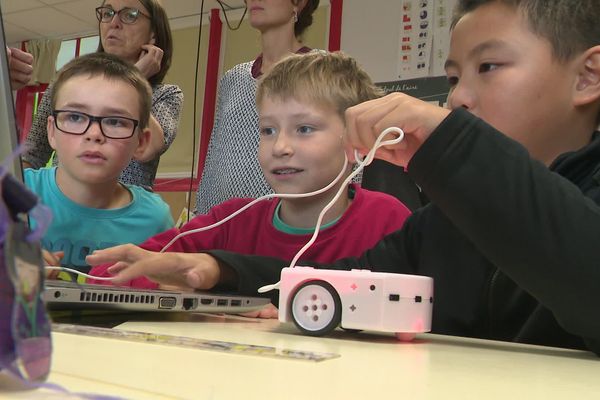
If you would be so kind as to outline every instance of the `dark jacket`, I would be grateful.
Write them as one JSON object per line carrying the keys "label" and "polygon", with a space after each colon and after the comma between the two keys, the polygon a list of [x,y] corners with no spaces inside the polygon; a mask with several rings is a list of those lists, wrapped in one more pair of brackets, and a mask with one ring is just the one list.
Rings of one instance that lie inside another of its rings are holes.
{"label": "dark jacket", "polygon": [[[409,174],[433,202],[414,213],[401,230],[387,236],[358,259],[346,259],[326,268],[346,269],[360,267],[379,271],[426,275],[434,278],[435,295],[432,332],[439,333],[574,348],[587,348],[600,355],[600,135],[595,134],[591,143],[579,151],[561,155],[549,168],[530,158],[525,148],[466,111],[461,109],[452,112],[415,154],[408,167]],[[287,266],[285,261],[256,257],[246,257],[214,250],[213,255],[233,268],[238,274],[240,291],[250,294],[263,284],[277,282],[281,268]]]}

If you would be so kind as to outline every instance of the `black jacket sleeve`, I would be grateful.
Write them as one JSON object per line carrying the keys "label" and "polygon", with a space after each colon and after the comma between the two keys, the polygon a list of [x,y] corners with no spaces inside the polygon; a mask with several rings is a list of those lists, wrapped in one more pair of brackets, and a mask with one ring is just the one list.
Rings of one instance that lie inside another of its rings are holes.
{"label": "black jacket sleeve", "polygon": [[551,311],[563,329],[584,339],[590,348],[600,355],[600,319],[597,314],[600,307],[600,251],[598,245],[600,238],[600,208],[594,200],[586,196],[578,186],[530,157],[525,148],[503,135],[481,120],[472,116],[466,110],[455,110],[438,128],[415,155],[408,166],[409,173],[436,205],[488,260]]}

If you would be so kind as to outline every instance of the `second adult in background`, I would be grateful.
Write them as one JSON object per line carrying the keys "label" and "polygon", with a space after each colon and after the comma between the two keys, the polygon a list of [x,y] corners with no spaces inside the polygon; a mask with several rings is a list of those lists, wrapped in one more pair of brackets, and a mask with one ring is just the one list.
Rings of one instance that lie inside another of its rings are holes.
{"label": "second adult in background", "polygon": [[261,44],[261,54],[253,61],[236,65],[224,75],[220,82],[214,124],[201,181],[197,191],[196,213],[205,214],[213,207],[231,198],[252,198],[261,196],[272,192],[261,171],[257,156],[259,137],[259,121],[255,97],[258,78],[269,71],[274,64],[290,53],[305,53],[311,50],[301,43],[300,36],[312,23],[312,15],[319,4],[319,0],[246,0],[249,24],[260,32]]}
{"label": "second adult in background", "polygon": [[[166,12],[157,0],[105,0],[96,10],[99,26],[100,41],[98,51],[113,54],[135,65],[150,82],[152,89],[152,110],[149,126],[151,133],[151,142],[144,154],[132,160],[119,179],[124,183],[138,185],[151,190],[159,163],[160,155],[166,151],[175,138],[183,101],[183,93],[177,85],[161,84],[171,64],[173,44],[171,32]],[[47,164],[53,150],[48,143],[46,126],[48,117],[51,112],[50,100],[52,92],[51,84],[42,98],[27,139],[29,147],[23,158],[26,165],[35,168],[40,168]]]}

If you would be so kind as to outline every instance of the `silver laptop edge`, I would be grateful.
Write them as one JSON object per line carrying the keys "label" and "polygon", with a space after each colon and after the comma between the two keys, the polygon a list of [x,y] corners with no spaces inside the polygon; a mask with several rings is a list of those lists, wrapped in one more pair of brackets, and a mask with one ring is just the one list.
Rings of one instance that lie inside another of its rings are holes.
{"label": "silver laptop edge", "polygon": [[212,292],[183,292],[163,290],[151,290],[117,287],[100,285],[77,284],[61,281],[47,281],[43,297],[49,309],[109,309],[124,311],[149,311],[212,312],[239,313],[257,310],[269,303],[270,299]]}

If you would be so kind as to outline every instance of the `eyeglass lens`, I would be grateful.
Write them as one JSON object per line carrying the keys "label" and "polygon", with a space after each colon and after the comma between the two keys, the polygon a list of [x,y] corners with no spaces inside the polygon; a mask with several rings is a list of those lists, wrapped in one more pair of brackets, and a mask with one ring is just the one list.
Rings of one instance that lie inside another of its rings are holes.
{"label": "eyeglass lens", "polygon": [[127,24],[131,24],[135,22],[140,14],[140,12],[138,9],[126,7],[121,9],[117,11],[109,7],[98,7],[96,10],[98,19],[104,23],[110,23],[113,19],[116,13],[119,17],[120,21]]}
{"label": "eyeglass lens", "polygon": [[138,122],[130,118],[112,116],[108,117],[94,117],[82,113],[69,111],[55,111],[56,117],[55,119],[57,128],[64,132],[74,134],[84,134],[89,128],[94,121],[99,121],[102,133],[107,137],[117,139],[124,138],[128,138],[132,136]]}

